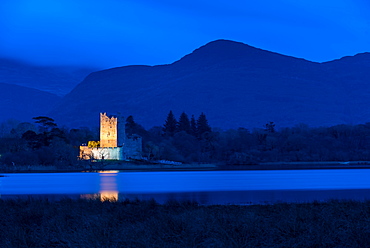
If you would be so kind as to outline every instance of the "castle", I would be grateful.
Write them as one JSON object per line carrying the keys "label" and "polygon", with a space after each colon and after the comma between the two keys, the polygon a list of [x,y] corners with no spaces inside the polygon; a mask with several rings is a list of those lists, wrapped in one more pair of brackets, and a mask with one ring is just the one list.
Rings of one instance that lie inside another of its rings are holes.
{"label": "castle", "polygon": [[80,154],[79,158],[86,160],[92,159],[97,160],[102,160],[106,159],[113,160],[118,160],[137,159],[141,158],[142,150],[142,141],[141,137],[136,135],[132,135],[132,137],[127,137],[125,130],[125,122],[121,116],[117,114],[117,117],[112,116],[110,117],[105,113],[100,113],[100,141],[89,141],[87,145],[80,146]]}

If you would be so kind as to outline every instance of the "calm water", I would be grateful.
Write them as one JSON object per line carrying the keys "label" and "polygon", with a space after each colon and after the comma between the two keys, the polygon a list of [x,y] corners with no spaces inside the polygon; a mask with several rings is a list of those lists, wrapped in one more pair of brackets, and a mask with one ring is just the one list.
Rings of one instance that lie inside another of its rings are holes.
{"label": "calm water", "polygon": [[287,170],[255,171],[207,171],[165,172],[126,172],[110,171],[90,173],[30,173],[0,174],[5,177],[0,177],[0,186],[1,198],[7,198],[17,196],[35,195],[55,199],[66,196],[73,198],[114,198],[119,200],[130,199],[149,199],[153,198],[160,203],[173,199],[178,200],[193,200],[203,204],[243,204],[285,202],[303,202],[317,200],[339,199],[370,200],[370,169],[331,169],[321,170]]}

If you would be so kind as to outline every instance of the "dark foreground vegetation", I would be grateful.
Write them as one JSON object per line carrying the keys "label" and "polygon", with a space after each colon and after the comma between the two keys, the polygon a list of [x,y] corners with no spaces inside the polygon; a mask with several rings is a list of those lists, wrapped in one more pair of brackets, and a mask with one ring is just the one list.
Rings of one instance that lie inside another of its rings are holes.
{"label": "dark foreground vegetation", "polygon": [[[228,166],[233,165],[253,165],[268,162],[298,162],[302,161],[311,162],[340,161],[370,161],[370,123],[354,125],[338,125],[330,127],[309,127],[303,124],[292,127],[277,128],[273,122],[269,122],[260,128],[249,130],[242,127],[237,129],[221,130],[210,126],[204,112],[197,118],[193,116],[189,118],[186,113],[182,113],[177,120],[171,111],[163,125],[146,130],[130,116],[126,120],[126,133],[129,137],[134,134],[141,136],[143,141],[143,152],[142,156],[146,158],[145,163],[166,160],[188,163],[209,163]],[[54,120],[48,117],[34,117],[35,123],[22,123],[15,121],[0,123],[0,165],[6,165],[10,168],[19,165],[53,165],[59,168],[86,169],[97,164],[92,164],[77,160],[80,144],[99,139],[99,129],[58,127]]]}
{"label": "dark foreground vegetation", "polygon": [[199,206],[194,203],[169,202],[163,205],[159,205],[153,201],[102,202],[95,200],[71,200],[67,199],[55,202],[31,199],[25,200],[0,200],[0,247],[7,247],[370,247],[370,202],[334,201],[323,203],[285,204],[245,206]]}

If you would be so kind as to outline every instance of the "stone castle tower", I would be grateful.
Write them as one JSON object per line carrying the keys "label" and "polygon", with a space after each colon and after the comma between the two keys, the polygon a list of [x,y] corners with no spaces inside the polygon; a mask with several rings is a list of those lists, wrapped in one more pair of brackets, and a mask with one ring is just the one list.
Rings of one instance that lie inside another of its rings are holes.
{"label": "stone castle tower", "polygon": [[112,116],[112,117],[107,116],[106,113],[100,113],[100,147],[120,147],[124,145],[125,141],[125,123],[122,117],[119,115],[116,117]]}
{"label": "stone castle tower", "polygon": [[[110,117],[105,113],[100,113],[100,142],[95,141],[94,140],[94,144],[100,144],[97,146],[84,145],[80,146],[80,159],[110,159],[114,160],[137,159],[141,159],[142,149],[142,137],[135,135],[132,137],[126,137],[125,126],[125,121],[119,113],[116,118],[115,116]],[[90,140],[88,144],[92,144],[93,142]]]}
{"label": "stone castle tower", "polygon": [[117,136],[118,132],[117,127],[117,118],[113,117],[109,117],[104,113],[100,113],[100,147],[117,147]]}

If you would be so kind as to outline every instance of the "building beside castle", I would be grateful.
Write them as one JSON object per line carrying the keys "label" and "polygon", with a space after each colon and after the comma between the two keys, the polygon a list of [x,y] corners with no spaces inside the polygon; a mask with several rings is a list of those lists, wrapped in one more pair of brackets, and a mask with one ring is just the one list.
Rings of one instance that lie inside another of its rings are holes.
{"label": "building beside castle", "polygon": [[125,126],[125,122],[120,115],[116,116],[109,116],[105,113],[100,113],[100,141],[89,141],[87,145],[80,146],[80,158],[85,160],[92,159],[102,160],[103,159],[116,160],[139,159],[141,158],[142,150],[142,140],[141,136],[133,135],[130,137],[126,137]]}

